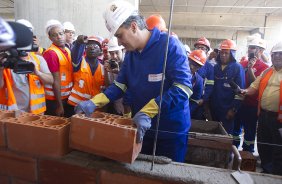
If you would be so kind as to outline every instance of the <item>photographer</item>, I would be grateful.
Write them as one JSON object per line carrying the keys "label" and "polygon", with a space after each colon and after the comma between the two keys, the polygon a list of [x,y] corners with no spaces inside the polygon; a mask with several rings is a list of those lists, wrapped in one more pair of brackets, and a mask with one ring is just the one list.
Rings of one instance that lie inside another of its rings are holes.
{"label": "photographer", "polygon": [[[105,61],[104,67],[107,74],[106,76],[107,84],[112,84],[116,79],[123,61],[123,54],[122,50],[124,47],[118,45],[118,42],[116,37],[114,37],[109,41],[108,46],[109,60]],[[112,103],[109,104],[108,112],[111,113],[131,117],[131,110],[129,104],[130,98],[129,92],[127,91],[124,97],[117,100]]]}
{"label": "photographer", "polygon": [[[102,54],[102,48],[100,40],[94,36],[90,36],[88,37],[83,35],[79,35],[73,47],[71,57],[72,55],[72,61],[74,73],[74,85],[72,89],[71,94],[68,99],[68,104],[75,106],[81,101],[89,100],[90,99],[97,94],[100,93],[101,87],[104,86],[104,69],[102,65],[97,58],[99,56]],[[84,57],[84,51],[86,54]]]}
{"label": "photographer", "polygon": [[[254,152],[254,144],[256,133],[257,121],[258,117],[257,117],[258,93],[250,96],[246,96],[235,118],[234,127],[234,140],[235,138],[234,144],[238,147],[240,143],[240,135],[242,131],[242,128],[244,128],[244,133],[243,150],[245,151]],[[246,88],[250,86],[250,85],[264,70],[268,68],[267,64],[265,64],[261,58],[266,47],[266,42],[260,38],[255,38],[249,42],[248,49],[248,59],[243,59],[240,63],[243,67],[245,71],[245,80]]]}
{"label": "photographer", "polygon": [[[0,87],[7,90],[1,90],[1,96],[8,96],[8,101],[7,108],[2,109],[8,109],[13,103],[14,108],[22,111],[29,112],[36,114],[42,114],[46,111],[45,94],[44,89],[44,85],[53,83],[53,78],[48,68],[46,61],[40,56],[35,54],[37,50],[33,52],[25,52],[28,51],[32,51],[32,43],[30,47],[22,48],[17,48],[17,53],[18,57],[14,59],[19,60],[16,62],[29,62],[33,63],[34,67],[33,73],[30,73],[30,71],[15,73],[15,69],[4,68],[0,68],[0,76],[1,80]],[[17,22],[24,25],[33,31],[33,27],[29,21],[25,20],[24,23],[21,21]],[[2,62],[9,61],[4,58],[5,52],[2,56],[1,61]],[[20,65],[23,66],[28,66],[26,65]]]}

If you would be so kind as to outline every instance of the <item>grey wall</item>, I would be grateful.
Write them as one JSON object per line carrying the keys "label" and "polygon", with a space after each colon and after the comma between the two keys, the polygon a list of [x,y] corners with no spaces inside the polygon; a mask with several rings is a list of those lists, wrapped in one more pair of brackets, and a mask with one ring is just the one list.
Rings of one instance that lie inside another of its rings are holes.
{"label": "grey wall", "polygon": [[[35,34],[39,37],[41,45],[45,47],[49,46],[50,42],[45,32],[44,28],[47,21],[51,19],[56,19],[62,22],[69,21],[73,23],[75,27],[77,35],[81,34],[90,35],[98,35],[103,37],[107,37],[108,33],[106,29],[102,15],[105,8],[108,3],[113,1],[111,0],[15,0],[15,20],[24,18],[28,20],[32,23],[35,28]],[[138,7],[138,0],[127,0]]]}

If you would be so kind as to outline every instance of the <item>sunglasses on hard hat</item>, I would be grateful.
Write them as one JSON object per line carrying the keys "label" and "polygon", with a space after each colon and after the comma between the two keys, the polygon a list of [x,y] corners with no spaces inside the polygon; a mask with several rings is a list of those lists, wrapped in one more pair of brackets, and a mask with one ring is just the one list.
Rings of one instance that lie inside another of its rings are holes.
{"label": "sunglasses on hard hat", "polygon": [[97,49],[95,48],[100,48],[98,44],[94,43],[90,44],[87,44],[85,48],[88,49],[88,48],[92,48]]}

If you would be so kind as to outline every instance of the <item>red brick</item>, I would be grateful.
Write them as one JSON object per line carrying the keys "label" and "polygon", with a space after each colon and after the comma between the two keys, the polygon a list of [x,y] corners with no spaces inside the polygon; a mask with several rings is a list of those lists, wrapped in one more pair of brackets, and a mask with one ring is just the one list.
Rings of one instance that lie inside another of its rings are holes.
{"label": "red brick", "polygon": [[15,113],[11,111],[8,111],[0,110],[0,147],[6,147],[6,140],[5,136],[4,123],[1,121],[4,120],[9,117],[14,117],[15,115]]}
{"label": "red brick", "polygon": [[35,183],[23,180],[15,178],[12,178],[12,180],[11,184],[35,184]]}
{"label": "red brick", "polygon": [[136,136],[137,132],[136,128],[132,124],[132,120],[130,119],[119,116],[106,113],[94,113],[91,118],[87,118],[83,115],[76,115],[71,118],[70,143],[71,148],[86,152],[91,153],[119,161],[124,162],[130,163],[134,162],[140,151],[142,146],[141,144],[136,144]]}
{"label": "red brick", "polygon": [[10,152],[11,151],[0,151],[0,173],[6,175],[16,177],[24,180],[31,181],[36,181],[37,177],[37,163],[35,159]]}
{"label": "red brick", "polygon": [[53,157],[57,158],[63,156],[69,152],[69,133],[70,123],[68,119],[59,117],[49,116],[38,116],[29,114],[25,114],[19,118],[13,118],[3,122],[7,123],[6,124],[7,139],[8,149],[19,152],[27,153],[31,155],[41,156],[46,157]]}
{"label": "red brick", "polygon": [[84,184],[88,183],[91,184],[95,184],[96,182],[96,170],[92,169],[89,169],[81,166],[73,165],[54,160],[40,160],[39,163],[39,183],[42,184]]}
{"label": "red brick", "polygon": [[136,176],[130,175],[123,173],[114,173],[104,170],[103,169],[100,173],[100,184],[138,184],[172,184],[172,182],[167,181],[163,181],[156,179],[143,178],[140,176]]}
{"label": "red brick", "polygon": [[9,184],[9,177],[8,176],[0,175],[0,184]]}

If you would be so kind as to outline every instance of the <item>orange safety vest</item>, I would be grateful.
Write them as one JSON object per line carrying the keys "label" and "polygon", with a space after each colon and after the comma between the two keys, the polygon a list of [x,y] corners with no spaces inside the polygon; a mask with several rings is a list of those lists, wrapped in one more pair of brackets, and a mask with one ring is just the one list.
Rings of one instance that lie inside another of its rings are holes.
{"label": "orange safety vest", "polygon": [[[42,113],[46,111],[46,108],[45,93],[43,84],[37,75],[29,74],[28,77],[29,81],[30,93],[30,112],[34,114],[38,114]],[[29,55],[34,59],[37,64],[37,70],[40,70],[40,61],[34,52],[30,52]]]}
{"label": "orange safety vest", "polygon": [[14,95],[12,88],[12,77],[9,69],[4,69],[3,71],[3,75],[4,85],[1,89],[0,87],[0,109],[5,110],[16,110],[18,109],[15,96]]}
{"label": "orange safety vest", "polygon": [[[69,97],[73,84],[73,69],[72,65],[71,58],[70,50],[67,48],[65,48],[68,54],[67,58],[58,47],[53,44],[44,52],[48,52],[50,50],[54,51],[57,55],[59,59],[59,64],[60,64],[59,68],[61,83],[61,99],[65,99]],[[54,94],[52,85],[45,85],[45,91],[46,99],[51,100],[55,100],[55,96]]]}
{"label": "orange safety vest", "polygon": [[83,57],[81,65],[80,70],[74,73],[74,85],[70,95],[68,99],[68,103],[74,106],[81,101],[89,100],[90,99],[97,94],[100,93],[101,87],[102,86],[104,86],[104,70],[100,62],[93,76],[89,65],[86,61],[84,57]]}
{"label": "orange safety vest", "polygon": [[[260,81],[259,87],[258,104],[258,114],[260,113],[261,105],[261,99],[264,91],[267,85],[269,80],[273,73],[274,68],[269,68],[268,72],[267,70],[266,72],[262,77]],[[280,95],[278,111],[278,119],[281,124],[282,122],[282,81],[280,81]]]}

